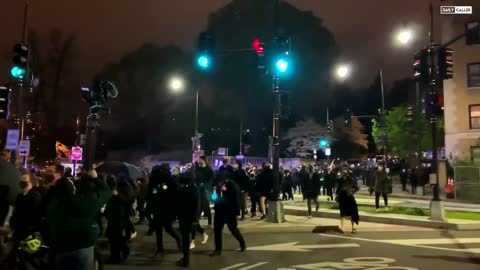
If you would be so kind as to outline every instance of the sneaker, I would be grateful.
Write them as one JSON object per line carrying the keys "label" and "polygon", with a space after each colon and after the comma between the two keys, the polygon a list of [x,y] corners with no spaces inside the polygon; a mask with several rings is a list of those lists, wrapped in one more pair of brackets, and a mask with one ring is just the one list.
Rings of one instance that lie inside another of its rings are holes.
{"label": "sneaker", "polygon": [[312,215],[310,215],[309,214],[308,219],[311,219],[312,217]]}
{"label": "sneaker", "polygon": [[130,237],[130,239],[132,239],[136,238],[137,234],[137,232],[133,232]]}
{"label": "sneaker", "polygon": [[211,257],[220,256],[221,255],[221,251],[216,250],[212,252],[209,256]]}
{"label": "sneaker", "polygon": [[266,215],[262,215],[260,219],[262,220],[266,219],[267,216]]}
{"label": "sneaker", "polygon": [[209,238],[208,234],[204,233],[203,236],[202,242],[200,243],[205,244],[206,244]]}
{"label": "sneaker", "polygon": [[189,266],[189,262],[183,258],[181,259],[180,260],[176,262],[176,265],[179,267],[187,267]]}
{"label": "sneaker", "polygon": [[193,239],[190,244],[190,250],[194,249],[196,246],[195,247],[195,242]]}

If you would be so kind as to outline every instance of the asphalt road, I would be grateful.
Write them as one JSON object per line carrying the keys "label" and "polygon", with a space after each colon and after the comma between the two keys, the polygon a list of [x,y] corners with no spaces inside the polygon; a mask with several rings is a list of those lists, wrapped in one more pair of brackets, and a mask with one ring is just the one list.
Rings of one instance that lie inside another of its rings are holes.
{"label": "asphalt road", "polygon": [[[411,227],[366,223],[362,223],[356,235],[331,232],[316,234],[310,232],[315,225],[332,225],[337,221],[324,219],[302,220],[295,221],[285,224],[270,224],[258,221],[249,221],[242,223],[242,230],[249,249],[243,253],[238,251],[238,245],[226,228],[223,242],[225,249],[221,257],[209,257],[210,252],[214,249],[213,238],[204,246],[197,241],[197,246],[192,252],[190,269],[209,270],[292,270],[300,269],[315,270],[358,269],[383,270],[389,269],[396,270],[449,270],[453,269],[472,270],[480,270],[480,232],[452,232]],[[144,225],[138,228],[139,236],[131,242],[132,256],[122,265],[106,265],[107,270],[179,269],[174,263],[181,255],[174,251],[174,242],[166,235],[166,247],[172,251],[163,257],[154,257],[155,246],[154,237],[144,236]]]}

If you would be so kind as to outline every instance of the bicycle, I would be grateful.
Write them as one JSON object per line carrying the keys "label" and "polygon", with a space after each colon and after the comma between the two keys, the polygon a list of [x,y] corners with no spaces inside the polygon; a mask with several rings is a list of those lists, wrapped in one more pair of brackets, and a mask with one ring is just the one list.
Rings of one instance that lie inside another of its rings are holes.
{"label": "bicycle", "polygon": [[[12,270],[52,270],[51,258],[51,254],[48,246],[42,244],[42,242],[38,239],[33,237],[29,237],[12,248],[11,252],[8,254],[7,258],[0,266],[1,269]],[[104,263],[101,255],[95,246],[94,253],[94,265],[92,270],[104,270]]]}

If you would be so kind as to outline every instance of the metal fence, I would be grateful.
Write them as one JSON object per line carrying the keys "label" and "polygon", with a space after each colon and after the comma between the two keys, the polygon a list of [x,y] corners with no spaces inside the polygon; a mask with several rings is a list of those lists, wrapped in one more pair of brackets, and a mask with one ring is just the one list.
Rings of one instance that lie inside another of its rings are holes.
{"label": "metal fence", "polygon": [[480,203],[480,166],[454,166],[454,194],[456,200],[465,201],[475,203]]}

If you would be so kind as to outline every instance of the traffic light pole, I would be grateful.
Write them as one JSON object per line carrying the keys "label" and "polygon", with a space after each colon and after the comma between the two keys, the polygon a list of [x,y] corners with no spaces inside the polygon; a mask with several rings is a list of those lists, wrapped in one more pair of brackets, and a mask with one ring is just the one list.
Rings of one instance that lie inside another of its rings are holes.
{"label": "traffic light pole", "polygon": [[93,169],[93,164],[95,160],[96,140],[97,132],[97,128],[99,125],[100,115],[96,113],[91,113],[87,116],[86,133],[86,137],[85,154],[83,158],[83,164],[82,162],[84,172],[87,172]]}
{"label": "traffic light pole", "polygon": [[[433,220],[441,221],[445,220],[445,213],[443,203],[440,198],[440,188],[438,170],[438,154],[437,147],[438,149],[437,134],[437,119],[436,112],[431,111],[430,119],[432,136],[432,171],[435,177],[435,182],[433,192],[433,196],[432,200],[430,204],[431,216],[430,218]],[[431,2],[429,7],[430,19],[430,47],[429,56],[430,72],[429,95],[436,95],[436,90],[437,64],[435,58],[435,50],[436,48],[434,40],[434,22],[433,5]]]}

